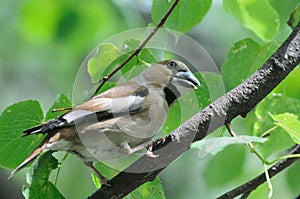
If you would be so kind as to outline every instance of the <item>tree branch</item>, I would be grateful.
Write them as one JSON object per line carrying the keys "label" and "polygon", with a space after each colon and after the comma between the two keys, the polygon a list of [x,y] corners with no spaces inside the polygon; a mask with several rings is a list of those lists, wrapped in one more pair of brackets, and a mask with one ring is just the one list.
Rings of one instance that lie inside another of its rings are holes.
{"label": "tree branch", "polygon": [[[230,199],[235,197],[241,194],[243,194],[243,196],[241,197],[247,198],[248,195],[259,186],[265,182],[266,180],[265,173],[263,173],[251,180],[240,186],[235,188],[219,197],[217,198],[220,199]],[[273,177],[282,171],[287,168],[299,159],[300,158],[289,158],[280,161],[268,169],[268,172],[271,179]],[[300,145],[296,145],[292,150],[290,154],[299,154],[300,152]]]}
{"label": "tree branch", "polygon": [[153,151],[160,156],[156,158],[151,158],[144,156],[135,162],[108,182],[112,187],[102,187],[90,196],[91,199],[100,198],[121,198],[125,196],[133,190],[145,182],[153,180],[159,173],[180,155],[187,150],[192,142],[200,140],[213,131],[226,123],[228,123],[233,119],[239,115],[245,117],[247,113],[265,97],[299,64],[300,56],[299,52],[300,48],[300,23],[294,30],[278,50],[265,62],[263,66],[244,82],[212,103],[200,112],[195,115],[166,137],[166,142],[158,144],[154,143]]}

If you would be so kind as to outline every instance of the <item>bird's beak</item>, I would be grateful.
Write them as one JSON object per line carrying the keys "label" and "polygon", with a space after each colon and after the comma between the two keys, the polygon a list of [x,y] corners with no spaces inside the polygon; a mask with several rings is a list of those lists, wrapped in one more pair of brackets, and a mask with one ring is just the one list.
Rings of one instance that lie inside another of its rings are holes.
{"label": "bird's beak", "polygon": [[200,84],[200,83],[196,77],[189,71],[180,71],[182,72],[177,72],[174,77],[174,78],[173,82],[174,81],[180,85],[184,87],[195,89],[197,89],[197,85],[198,87]]}

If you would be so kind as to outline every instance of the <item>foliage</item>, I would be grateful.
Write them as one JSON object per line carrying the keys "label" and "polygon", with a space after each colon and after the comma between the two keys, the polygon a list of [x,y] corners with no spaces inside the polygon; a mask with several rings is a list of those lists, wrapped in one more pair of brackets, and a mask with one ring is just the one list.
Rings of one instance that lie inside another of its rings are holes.
{"label": "foliage", "polygon": [[52,152],[47,152],[45,153],[40,155],[38,159],[34,161],[34,163],[30,169],[29,174],[28,172],[27,183],[28,183],[25,187],[23,191],[25,198],[38,199],[38,198],[53,199],[53,198],[62,199],[64,198],[52,182],[48,181],[50,174],[50,172],[58,167],[58,161],[52,156]]}
{"label": "foliage", "polygon": [[36,136],[28,137],[21,139],[22,133],[25,130],[31,127],[42,123],[44,117],[40,105],[38,101],[28,100],[29,101],[19,102],[8,107],[4,111],[1,115],[0,120],[0,147],[1,153],[0,166],[8,168],[14,168],[24,160],[33,150],[40,141],[42,137],[40,135]]}
{"label": "foliage", "polygon": [[271,116],[277,126],[281,127],[282,129],[288,133],[295,143],[299,144],[300,142],[300,133],[299,131],[300,123],[297,116],[293,114],[287,113],[283,113],[285,114],[271,115]]}
{"label": "foliage", "polygon": [[[231,126],[239,136],[235,138],[225,136],[220,138],[217,132],[198,143],[193,144],[191,150],[161,174],[162,184],[158,177],[152,182],[148,182],[131,193],[127,198],[180,198],[182,193],[186,197],[194,198],[196,194],[204,198],[214,198],[264,170],[263,163],[276,160],[286,153],[291,146],[300,142],[299,125],[300,96],[299,92],[300,84],[298,80],[300,69],[297,68],[245,118],[236,118]],[[39,100],[50,101],[46,88],[65,88],[65,92],[70,93],[71,82],[77,65],[91,45],[114,33],[124,29],[129,21],[135,24],[129,27],[145,26],[140,13],[133,9],[133,6],[117,6],[110,1],[92,1],[88,4],[82,2],[75,5],[68,1],[53,1],[45,3],[40,0],[33,0],[24,3],[16,23],[23,38],[22,42],[9,39],[9,32],[5,35],[11,43],[13,53],[7,51],[5,47],[0,47],[0,53],[9,60],[7,68],[18,59],[22,60],[28,44],[35,46],[33,53],[42,59],[47,59],[44,70],[38,71],[38,64],[33,61],[23,67],[17,77],[31,76],[35,81],[31,90],[34,96],[46,95]],[[198,90],[186,93],[171,109],[167,120],[159,136],[164,136],[221,95],[221,85],[228,92],[246,79],[261,66],[280,45],[292,29],[286,23],[291,13],[293,12],[290,24],[293,28],[299,20],[299,1],[264,0],[252,1],[222,0],[224,10],[237,19],[242,26],[251,31],[234,41],[227,53],[218,73],[210,71],[197,73],[201,86]],[[44,135],[35,135],[21,138],[23,131],[63,114],[65,112],[51,112],[55,108],[67,108],[72,107],[71,99],[66,94],[60,94],[45,114],[38,100],[25,100],[6,107],[0,117],[0,167],[13,169],[25,159],[40,142]],[[60,165],[57,159],[49,153],[45,153],[34,162],[27,175],[27,184],[23,194],[31,198],[65,198],[84,197],[91,192],[84,192],[87,183],[83,183],[81,190],[74,190],[72,185],[80,184],[80,179],[69,185],[74,193],[65,192],[65,185],[59,187],[55,184],[51,173],[56,172]],[[92,83],[96,83],[122,63],[138,47],[142,40],[135,38],[128,38],[121,47],[110,43],[103,43],[97,46],[87,61],[87,71]],[[198,34],[197,25],[208,17],[214,18],[209,13],[214,5],[211,0],[181,0],[163,26],[184,33]],[[106,83],[101,92],[117,84],[119,78],[130,79],[147,67],[149,63],[157,62],[160,58],[173,58],[172,53],[153,49],[143,49],[138,56],[134,57],[111,81]],[[280,198],[283,192],[285,197],[294,197],[298,194],[300,183],[296,178],[299,165],[295,165],[280,178],[274,180],[274,198]],[[152,25],[157,25],[175,0],[152,0]],[[110,178],[120,171],[98,162],[97,167]],[[250,195],[250,198],[261,197],[266,198],[268,190],[265,185]],[[256,158],[244,149],[250,141],[263,160]],[[227,27],[219,20],[212,25],[218,24],[220,38]],[[196,160],[194,151],[205,155],[201,161]],[[54,71],[63,74],[64,79],[58,82]],[[17,89],[9,89],[10,95],[12,91],[22,92],[22,81]],[[97,189],[100,185],[98,179],[93,174],[92,178]],[[72,168],[62,172],[71,178]],[[0,68],[0,72],[6,75],[6,69]],[[190,181],[190,183],[182,183],[178,186],[178,181]],[[39,83],[49,81],[48,87]],[[224,49],[223,45],[218,45],[215,49]],[[42,52],[46,45],[51,50]],[[55,66],[58,61],[65,67]],[[55,53],[55,46],[62,50]],[[10,78],[2,76],[4,82]],[[35,60],[31,53],[29,60]],[[98,38],[99,32],[104,33]],[[173,39],[171,35],[166,39]],[[195,191],[194,196],[190,191]],[[199,171],[195,176],[195,170]]]}
{"label": "foliage", "polygon": [[273,39],[277,33],[280,24],[279,17],[278,13],[276,11],[267,0],[254,1],[250,0],[239,1],[237,0],[224,0],[223,3],[225,10],[234,16],[244,24],[248,28],[254,32],[262,39],[266,41],[269,41]]}
{"label": "foliage", "polygon": [[246,38],[234,44],[227,55],[221,68],[222,72],[222,76],[224,81],[225,87],[227,91],[231,90],[246,79],[258,69],[272,54],[279,47],[279,43],[275,43],[271,42],[266,44],[262,46],[250,38]]}
{"label": "foliage", "polygon": [[[165,25],[166,28],[177,30],[181,32],[186,32],[192,28],[200,22],[208,11],[211,4],[211,0],[191,0],[187,1],[180,1],[177,6],[174,10],[170,17],[167,21]],[[170,1],[166,1],[154,0],[152,6],[152,16],[154,24],[158,24],[160,20],[166,12],[170,7],[174,1],[174,0]]]}
{"label": "foliage", "polygon": [[148,182],[141,186],[124,198],[127,199],[136,199],[140,198],[151,199],[161,198],[165,198],[165,196],[163,188],[161,182],[157,176],[152,182]]}

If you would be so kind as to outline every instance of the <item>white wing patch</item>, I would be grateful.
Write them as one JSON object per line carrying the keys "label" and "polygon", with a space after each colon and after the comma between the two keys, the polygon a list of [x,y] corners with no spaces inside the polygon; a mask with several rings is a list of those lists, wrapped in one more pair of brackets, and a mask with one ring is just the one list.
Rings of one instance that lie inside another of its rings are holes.
{"label": "white wing patch", "polygon": [[[109,98],[102,98],[94,99],[95,107],[98,112],[99,111],[106,111],[110,113],[118,113],[131,112],[139,109],[144,99],[144,97],[138,96],[127,96],[129,97],[117,98],[113,98],[115,99]],[[97,108],[96,107],[99,107],[99,109]]]}
{"label": "white wing patch", "polygon": [[68,122],[69,123],[70,123],[80,118],[91,114],[95,112],[84,110],[76,110],[74,111],[73,111],[69,113],[68,113],[62,117]]}

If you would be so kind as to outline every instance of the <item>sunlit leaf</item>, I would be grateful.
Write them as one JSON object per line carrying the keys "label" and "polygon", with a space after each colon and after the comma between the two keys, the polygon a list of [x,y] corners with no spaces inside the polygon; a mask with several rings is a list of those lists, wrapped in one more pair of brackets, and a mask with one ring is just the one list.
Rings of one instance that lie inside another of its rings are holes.
{"label": "sunlit leaf", "polygon": [[90,77],[91,75],[92,82],[95,82],[101,79],[102,76],[107,74],[103,74],[104,72],[115,59],[117,59],[121,54],[120,50],[115,46],[113,44],[107,43],[106,43],[99,45],[96,49],[96,51],[92,58],[88,61],[88,70]]}
{"label": "sunlit leaf", "polygon": [[285,114],[271,115],[272,118],[275,122],[277,126],[279,126],[287,132],[294,141],[295,143],[300,144],[300,121],[298,120],[298,116],[295,115],[290,113],[283,113]]}
{"label": "sunlit leaf", "polygon": [[251,30],[262,39],[266,41],[272,40],[276,35],[279,28],[280,22],[279,16],[275,9],[273,8],[267,0],[261,0],[257,1],[249,0],[241,0],[243,1],[235,0],[224,0],[223,3],[225,10],[234,16],[243,23],[244,26]]}
{"label": "sunlit leaf", "polygon": [[[193,28],[197,24],[201,21],[209,9],[212,2],[211,0],[184,0],[179,2],[174,10],[165,23],[164,27],[176,30],[182,32],[186,32]],[[153,0],[152,7],[152,16],[154,24],[157,25],[165,14],[169,9],[174,2],[174,0]]]}
{"label": "sunlit leaf", "polygon": [[[287,112],[292,113],[298,116],[300,116],[299,112],[300,108],[300,100],[284,96],[280,94],[270,94],[263,100],[258,104],[255,110],[256,120],[254,126],[254,131],[253,135],[257,136],[261,136],[274,127],[274,120],[270,117],[270,113],[274,115],[278,114],[282,114]],[[276,128],[267,134],[268,139],[269,140],[262,144],[257,143],[257,146],[264,155],[266,157],[279,151],[285,149],[292,147],[294,144],[293,140],[290,137],[282,128]]]}

